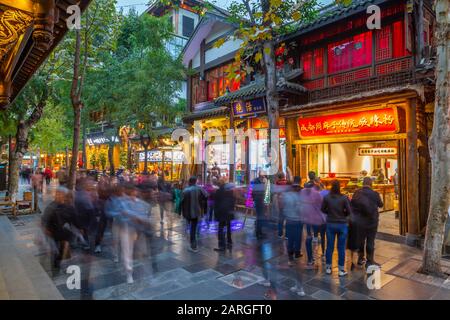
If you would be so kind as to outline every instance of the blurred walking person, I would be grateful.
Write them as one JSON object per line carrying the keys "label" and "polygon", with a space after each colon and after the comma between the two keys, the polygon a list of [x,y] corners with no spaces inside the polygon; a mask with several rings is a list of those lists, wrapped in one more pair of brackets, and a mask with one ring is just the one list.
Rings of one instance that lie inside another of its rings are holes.
{"label": "blurred walking person", "polygon": [[169,206],[170,206],[172,198],[172,194],[171,185],[165,181],[164,176],[165,175],[161,175],[158,179],[157,186],[158,189],[157,198],[160,214],[160,224],[163,225],[164,223],[164,213],[165,211],[169,211],[171,210]]}
{"label": "blurred walking person", "polygon": [[92,181],[88,178],[82,178],[77,181],[75,192],[75,198],[74,203],[76,211],[77,223],[83,236],[85,241],[82,245],[84,250],[90,250],[89,233],[91,227],[96,215],[96,210],[94,205],[94,201],[95,197],[93,193],[92,186]]}
{"label": "blurred walking person", "polygon": [[260,171],[258,177],[252,181],[252,197],[256,214],[255,233],[257,239],[261,239],[265,236],[263,233],[263,226],[265,219],[265,208],[266,186],[268,182],[264,171]]}
{"label": "blurred walking person", "polygon": [[[284,215],[283,214],[283,210],[281,210],[281,206],[280,202],[281,196],[287,189],[288,182],[286,178],[286,175],[282,172],[277,175],[277,180],[275,183],[275,189],[273,202],[278,214],[278,236],[281,240],[282,239],[286,238],[285,231],[284,233],[286,219]],[[283,234],[285,235],[283,238]]]}
{"label": "blurred walking person", "polygon": [[111,222],[112,242],[112,246],[113,262],[119,262],[120,242],[120,230],[124,222],[122,215],[124,208],[125,204],[125,200],[122,185],[114,185],[111,190],[110,195],[105,204],[105,213],[107,217]]}
{"label": "blurred walking person", "polygon": [[299,205],[299,200],[300,193],[301,188],[295,177],[295,182],[291,187],[290,185],[285,192],[281,194],[280,199],[280,210],[285,218],[286,220],[286,231],[287,243],[288,263],[291,267],[294,263],[294,258],[300,258],[301,236],[301,230],[303,226],[301,220]]}
{"label": "blurred walking person", "polygon": [[189,185],[183,191],[181,197],[181,206],[183,217],[187,220],[190,225],[190,251],[194,252],[198,252],[197,235],[197,227],[199,219],[203,216],[207,209],[207,199],[208,195],[206,191],[197,185],[197,177],[194,176],[189,179]]}
{"label": "blurred walking person", "polygon": [[120,231],[120,240],[122,251],[122,255],[126,272],[127,282],[130,284],[134,282],[133,275],[133,257],[135,245],[139,233],[147,229],[148,223],[148,218],[149,204],[137,197],[138,191],[135,186],[131,184],[127,184],[125,187],[125,194],[126,194],[121,212],[122,220],[122,225]]}
{"label": "blurred walking person", "polygon": [[358,219],[358,232],[359,250],[358,265],[362,266],[364,264],[365,260],[364,256],[366,255],[366,269],[371,265],[379,265],[374,261],[375,241],[379,220],[379,215],[378,208],[383,208],[383,203],[381,199],[380,194],[373,190],[372,189],[373,180],[369,177],[363,179],[363,187],[355,192],[351,200],[352,207]]}
{"label": "blurred walking person", "polygon": [[316,228],[325,224],[326,220],[321,210],[322,202],[322,198],[314,183],[309,182],[305,184],[305,188],[301,190],[299,198],[300,206],[300,210],[302,223],[306,226],[307,235],[305,245],[307,253],[307,266],[311,268],[314,267],[315,260],[313,254],[313,249],[312,245],[314,228]]}
{"label": "blurred walking person", "polygon": [[[213,249],[216,251],[225,251],[227,247],[230,249],[232,248],[231,226],[231,222],[234,218],[235,201],[234,190],[234,186],[230,183],[226,183],[224,179],[219,180],[219,189],[215,193],[216,198],[214,204],[214,210],[215,218],[218,222],[218,248]],[[226,227],[227,241],[225,241],[225,236],[224,229]]]}
{"label": "blurred walking person", "polygon": [[49,185],[53,176],[53,174],[52,170],[48,167],[46,167],[44,171],[44,175],[47,187]]}
{"label": "blurred walking person", "polygon": [[338,269],[339,267],[338,276],[345,276],[348,274],[345,270],[345,247],[348,231],[348,218],[351,214],[351,211],[349,199],[341,193],[339,180],[333,180],[330,192],[323,200],[321,211],[327,215],[327,231],[326,235],[327,239],[326,260],[326,274],[332,274],[332,259],[335,243],[336,236],[337,238],[338,260]]}
{"label": "blurred walking person", "polygon": [[54,241],[54,245],[51,251],[52,257],[52,267],[59,270],[61,262],[69,253],[69,243],[72,238],[71,226],[72,228],[75,224],[75,209],[70,203],[69,190],[61,187],[56,190],[54,201],[49,204],[44,211],[41,220],[41,224],[45,233],[50,239]]}
{"label": "blurred walking person", "polygon": [[216,177],[210,175],[207,177],[207,181],[204,187],[205,190],[208,194],[207,207],[208,205],[206,221],[208,225],[213,221],[215,213],[215,201],[216,193],[218,189],[217,185],[218,181]]}

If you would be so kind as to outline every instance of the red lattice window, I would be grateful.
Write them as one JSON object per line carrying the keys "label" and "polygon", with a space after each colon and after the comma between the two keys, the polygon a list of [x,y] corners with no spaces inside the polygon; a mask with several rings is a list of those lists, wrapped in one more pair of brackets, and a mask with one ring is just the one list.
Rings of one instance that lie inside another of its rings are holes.
{"label": "red lattice window", "polygon": [[208,84],[207,97],[207,101],[211,101],[225,94],[228,87],[231,92],[238,90],[240,87],[240,80],[230,80],[228,77],[228,73],[231,68],[239,68],[239,66],[233,63],[232,65],[231,63],[226,65],[209,70],[206,73],[206,80]]}
{"label": "red lattice window", "polygon": [[315,80],[306,82],[303,84],[305,88],[306,88],[309,90],[313,90],[320,89],[324,88],[324,83],[325,85],[324,79],[319,79]]}
{"label": "red lattice window", "polygon": [[380,30],[376,32],[376,61],[380,61],[384,60],[389,59],[392,57],[392,47],[391,43],[392,39],[392,26],[389,25],[384,27]]}
{"label": "red lattice window", "polygon": [[192,101],[193,105],[207,101],[207,93],[206,82],[200,80],[199,75],[192,77]]}
{"label": "red lattice window", "polygon": [[411,57],[406,59],[400,60],[386,63],[379,65],[376,67],[376,71],[377,75],[384,75],[398,72],[403,71],[410,70],[412,66],[412,61]]}
{"label": "red lattice window", "polygon": [[330,74],[348,70],[366,65],[371,64],[372,60],[372,32],[369,31],[344,40],[332,43],[328,45],[328,73]]}
{"label": "red lattice window", "polygon": [[358,70],[344,73],[332,76],[329,77],[329,82],[330,86],[333,86],[351,82],[358,80],[367,78],[371,76],[372,72],[370,67]]}
{"label": "red lattice window", "polygon": [[301,57],[301,61],[303,68],[304,75],[303,75],[305,79],[310,79],[322,76],[324,75],[324,48],[319,48],[314,50],[303,53]]}
{"label": "red lattice window", "polygon": [[324,48],[314,49],[313,60],[314,58],[314,65],[313,76],[315,77],[322,76],[324,73]]}
{"label": "red lattice window", "polygon": [[311,79],[312,77],[313,54],[310,50],[309,52],[304,53],[301,58],[303,69],[303,75],[305,79]]}
{"label": "red lattice window", "polygon": [[405,36],[404,21],[400,21],[396,22],[392,25],[393,29],[393,58],[396,58],[406,56],[408,53],[406,49],[406,41]]}

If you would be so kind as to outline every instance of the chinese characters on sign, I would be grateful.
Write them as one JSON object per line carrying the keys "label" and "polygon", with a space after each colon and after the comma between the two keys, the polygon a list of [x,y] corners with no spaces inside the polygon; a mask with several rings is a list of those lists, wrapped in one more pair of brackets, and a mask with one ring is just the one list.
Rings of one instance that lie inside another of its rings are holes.
{"label": "chinese characters on sign", "polygon": [[263,99],[262,98],[260,99],[256,99],[244,102],[245,101],[238,101],[233,103],[233,114],[236,116],[241,116],[252,115],[265,112],[265,104]]}
{"label": "chinese characters on sign", "polygon": [[299,118],[298,123],[298,127],[301,138],[315,137],[344,134],[371,133],[394,133],[398,131],[395,111],[391,108],[386,108],[384,109],[372,110],[339,114],[326,116]]}
{"label": "chinese characters on sign", "polygon": [[[150,162],[162,162],[162,151],[158,150],[147,151],[147,161]],[[173,154],[173,161],[176,162],[182,162],[183,160],[184,155],[182,151],[174,151]],[[163,154],[165,154],[164,161],[167,162],[171,162],[172,160],[172,151],[167,151]],[[141,151],[143,152],[139,152],[139,161],[143,162],[144,160],[145,162],[145,152]]]}
{"label": "chinese characters on sign", "polygon": [[397,148],[395,147],[383,147],[379,148],[358,148],[358,155],[361,156],[396,156],[397,154]]}

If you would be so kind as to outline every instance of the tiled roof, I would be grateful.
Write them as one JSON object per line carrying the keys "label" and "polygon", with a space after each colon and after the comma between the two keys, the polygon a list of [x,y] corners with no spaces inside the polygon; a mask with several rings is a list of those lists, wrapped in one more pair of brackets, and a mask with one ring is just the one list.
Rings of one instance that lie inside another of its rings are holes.
{"label": "tiled roof", "polygon": [[194,120],[208,118],[212,118],[222,116],[229,114],[229,108],[227,107],[218,107],[210,109],[196,112],[194,112],[189,114],[183,117],[183,121],[186,122],[192,121]]}
{"label": "tiled roof", "polygon": [[[266,95],[266,89],[264,81],[256,81],[236,91],[228,93],[218,98],[214,101],[215,105],[219,106],[236,100],[248,98],[257,98]],[[307,91],[304,87],[296,83],[281,80],[277,84],[277,91],[288,91],[299,94]]]}
{"label": "tiled roof", "polygon": [[314,21],[304,24],[300,24],[298,27],[299,30],[286,35],[282,40],[286,40],[313,30],[323,26],[345,18],[351,15],[362,12],[366,10],[368,6],[373,5],[378,5],[393,0],[353,0],[351,4],[347,6],[334,4],[323,8],[318,17]]}

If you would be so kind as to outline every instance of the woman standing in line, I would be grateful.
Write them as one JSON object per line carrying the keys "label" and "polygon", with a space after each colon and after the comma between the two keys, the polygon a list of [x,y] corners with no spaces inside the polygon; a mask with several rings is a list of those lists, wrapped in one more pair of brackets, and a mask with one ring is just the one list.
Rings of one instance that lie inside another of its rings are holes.
{"label": "woman standing in line", "polygon": [[345,248],[348,232],[348,218],[351,213],[350,203],[347,197],[341,193],[339,181],[336,180],[332,182],[332,186],[330,192],[323,200],[321,211],[327,215],[327,228],[326,235],[327,239],[326,260],[326,273],[331,275],[332,269],[332,259],[335,243],[335,239],[337,236],[338,261],[339,275],[340,277],[348,275],[345,269]]}

